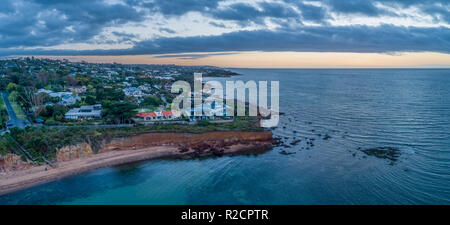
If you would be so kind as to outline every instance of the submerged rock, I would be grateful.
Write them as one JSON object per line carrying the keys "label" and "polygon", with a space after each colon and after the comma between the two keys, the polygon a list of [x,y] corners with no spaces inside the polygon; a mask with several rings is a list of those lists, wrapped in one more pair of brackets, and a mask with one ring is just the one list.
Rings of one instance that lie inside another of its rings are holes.
{"label": "submerged rock", "polygon": [[[400,151],[398,148],[392,147],[375,147],[377,148],[372,148],[360,150],[361,151],[367,155],[369,156],[373,156],[377,158],[386,159],[388,159],[394,162],[394,161],[398,161],[397,160],[400,155]],[[359,147],[358,150],[360,149]]]}
{"label": "submerged rock", "polygon": [[272,145],[275,146],[279,146],[283,144],[283,143],[280,137],[275,137],[274,139],[273,137]]}
{"label": "submerged rock", "polygon": [[288,152],[284,150],[280,151],[279,153],[283,155],[287,155],[296,154],[296,152]]}
{"label": "submerged rock", "polygon": [[296,145],[300,142],[302,141],[300,140],[295,140],[291,142],[290,145],[294,146],[295,145]]}

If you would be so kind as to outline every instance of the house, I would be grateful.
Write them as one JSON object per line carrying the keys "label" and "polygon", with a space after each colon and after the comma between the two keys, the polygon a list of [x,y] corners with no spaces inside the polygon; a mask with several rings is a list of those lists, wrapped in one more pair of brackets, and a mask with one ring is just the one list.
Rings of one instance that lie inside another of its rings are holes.
{"label": "house", "polygon": [[115,76],[119,75],[119,73],[115,71],[107,71],[108,75],[111,76],[111,75]]}
{"label": "house", "polygon": [[174,78],[166,76],[156,76],[153,78],[164,80],[174,80]]}
{"label": "house", "polygon": [[81,108],[76,108],[72,109],[68,112],[65,114],[65,118],[68,119],[97,119],[101,118],[102,106],[99,104],[96,105],[84,106],[79,107]]}
{"label": "house", "polygon": [[39,89],[37,92],[37,94],[44,93],[48,94],[53,93],[53,91],[44,89]]}
{"label": "house", "polygon": [[68,87],[68,91],[69,90],[74,93],[78,94],[85,93],[87,89],[86,86],[74,86],[72,87]]}
{"label": "house", "polygon": [[129,87],[131,88],[124,88],[123,91],[126,96],[132,96],[138,98],[144,97],[143,96],[144,94],[143,93],[139,88],[133,87]]}
{"label": "house", "polygon": [[184,111],[184,115],[186,115],[189,119],[192,123],[192,121],[205,120],[213,120],[215,119],[214,115],[209,115],[211,116],[206,115],[203,111],[203,105],[196,107],[192,107]]}
{"label": "house", "polygon": [[195,107],[191,107],[190,109],[186,109],[183,113],[184,113],[184,115],[188,117],[190,121],[209,120],[213,120],[217,118],[228,120],[232,119],[235,117],[233,116],[228,116],[226,115],[228,106],[225,104],[216,106],[214,102],[213,102],[210,107],[207,105],[203,104],[199,106]]}
{"label": "house", "polygon": [[141,91],[150,92],[151,91],[151,87],[148,85],[142,85],[138,87]]}
{"label": "house", "polygon": [[55,104],[53,102],[49,101],[45,103],[45,106],[52,106]]}
{"label": "house", "polygon": [[75,95],[64,95],[63,97],[62,95],[61,101],[58,102],[58,104],[64,105],[66,106],[75,104],[77,101],[81,101],[81,98],[79,96]]}
{"label": "house", "polygon": [[148,73],[142,75],[140,75],[140,78],[150,78],[152,75]]}
{"label": "house", "polygon": [[157,114],[154,112],[140,112],[142,113],[138,113],[137,116],[138,117],[146,121],[157,120]]}
{"label": "house", "polygon": [[[71,92],[54,92],[50,90],[40,89],[39,89],[37,93],[45,93],[49,95],[50,97],[55,98],[61,98],[61,100],[57,103],[65,106],[74,104],[78,101],[81,101],[81,98],[77,95],[73,95],[73,93]],[[47,102],[46,105],[54,105],[49,103],[51,102]]]}
{"label": "house", "polygon": [[72,95],[72,92],[51,92],[49,93],[50,97],[56,98],[54,97],[62,98],[63,96],[70,95],[68,96]]}
{"label": "house", "polygon": [[43,124],[44,122],[44,120],[40,118],[36,118],[35,121],[37,124]]}
{"label": "house", "polygon": [[177,119],[181,117],[181,115],[179,111],[162,111],[158,110],[154,112],[146,112],[138,113],[137,116],[145,121],[149,121],[168,120],[172,120]]}
{"label": "house", "polygon": [[43,89],[39,89],[36,94],[45,93],[49,95],[51,96],[49,97],[58,97],[60,98],[65,95],[72,95],[72,92],[54,92],[50,90]]}

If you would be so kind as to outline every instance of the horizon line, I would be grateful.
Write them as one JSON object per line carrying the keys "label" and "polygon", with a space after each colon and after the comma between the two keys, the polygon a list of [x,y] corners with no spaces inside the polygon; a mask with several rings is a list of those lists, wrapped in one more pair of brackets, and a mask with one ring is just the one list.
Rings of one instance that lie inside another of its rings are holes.
{"label": "horizon line", "polygon": [[[428,66],[403,66],[405,67],[399,66],[400,67],[392,66],[393,67],[386,66],[374,67],[366,66],[332,67],[276,67],[260,67],[244,66],[240,67],[230,66],[220,66],[204,64],[188,65],[179,64],[175,63],[129,63],[119,62],[104,60],[100,60],[96,62],[86,59],[76,60],[70,58],[71,56],[58,56],[54,55],[50,56],[36,56],[30,55],[28,56],[6,56],[0,57],[0,60],[8,60],[26,58],[30,58],[34,57],[39,59],[58,60],[66,60],[70,62],[79,63],[83,62],[94,64],[110,64],[133,65],[170,65],[183,67],[212,67],[230,69],[287,69],[285,70],[292,69],[303,70],[312,69],[328,69],[332,70],[347,69],[421,69],[425,70],[434,69],[440,70],[439,69],[445,70],[450,69],[450,65],[436,65],[436,67]],[[55,56],[57,58],[51,58]]]}

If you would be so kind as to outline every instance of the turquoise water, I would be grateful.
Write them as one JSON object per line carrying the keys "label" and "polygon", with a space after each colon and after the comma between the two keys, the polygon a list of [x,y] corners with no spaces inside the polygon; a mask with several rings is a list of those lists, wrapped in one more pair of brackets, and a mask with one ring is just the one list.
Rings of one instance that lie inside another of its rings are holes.
{"label": "turquoise water", "polygon": [[[280,80],[280,106],[285,115],[281,116],[280,125],[273,131],[275,136],[281,138],[288,146],[281,146],[260,155],[241,156],[184,160],[158,160],[100,169],[0,197],[0,204],[450,204],[450,70],[279,70],[235,69],[243,75],[229,79],[256,80]],[[367,155],[359,150],[374,147],[389,147],[398,148],[400,155],[396,162]],[[314,138],[314,146],[307,149],[306,139]],[[318,137],[318,133],[332,136],[327,140]],[[289,155],[279,154],[281,150],[296,153]],[[296,145],[288,144],[297,139],[304,140]]]}

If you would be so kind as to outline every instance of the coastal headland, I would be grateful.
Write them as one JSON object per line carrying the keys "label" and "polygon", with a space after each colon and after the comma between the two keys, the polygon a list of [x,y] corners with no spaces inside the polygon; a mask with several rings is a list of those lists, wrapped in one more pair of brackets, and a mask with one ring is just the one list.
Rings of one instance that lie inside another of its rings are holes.
{"label": "coastal headland", "polygon": [[169,132],[161,133],[142,133],[126,137],[118,137],[95,144],[86,142],[68,145],[58,149],[54,163],[54,168],[48,165],[34,165],[23,161],[18,155],[10,154],[0,157],[0,195],[16,191],[95,169],[146,160],[168,158],[191,158],[209,156],[217,156],[239,154],[247,154],[263,152],[272,148],[272,131],[214,131],[213,132],[191,133],[173,133]]}

